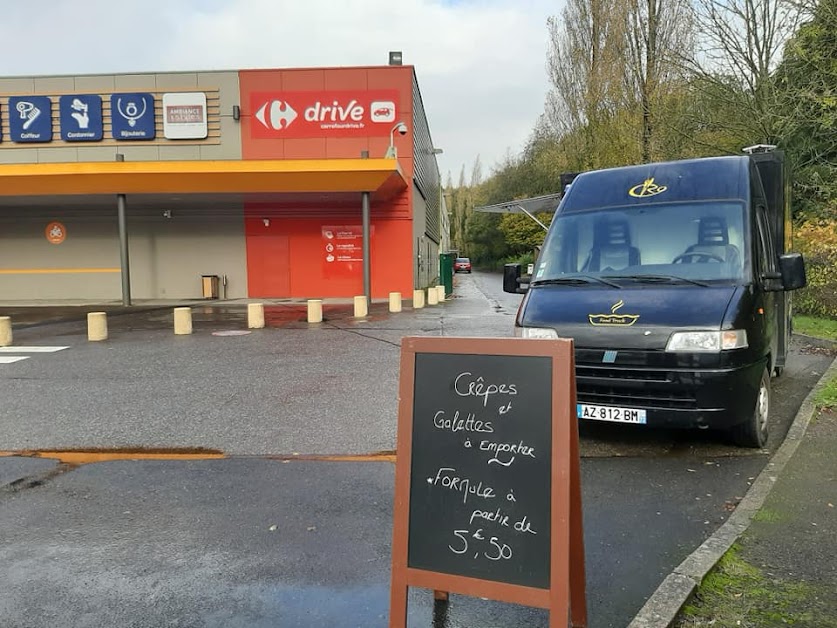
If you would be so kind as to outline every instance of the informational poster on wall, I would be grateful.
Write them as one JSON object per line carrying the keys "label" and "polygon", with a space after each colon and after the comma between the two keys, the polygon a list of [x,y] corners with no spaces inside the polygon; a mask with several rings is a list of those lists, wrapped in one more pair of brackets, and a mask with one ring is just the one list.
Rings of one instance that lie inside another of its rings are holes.
{"label": "informational poster on wall", "polygon": [[[361,225],[322,226],[322,249],[324,276],[328,278],[333,277],[343,277],[361,273],[363,261],[363,231]],[[374,236],[374,225],[370,229],[370,238]]]}

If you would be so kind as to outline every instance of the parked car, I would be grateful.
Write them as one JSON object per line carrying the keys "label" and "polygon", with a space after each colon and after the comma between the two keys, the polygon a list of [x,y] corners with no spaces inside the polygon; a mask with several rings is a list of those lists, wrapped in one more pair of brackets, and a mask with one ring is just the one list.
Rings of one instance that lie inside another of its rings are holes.
{"label": "parked car", "polygon": [[470,259],[466,257],[460,257],[456,259],[454,265],[454,272],[464,272],[471,273],[472,269]]}

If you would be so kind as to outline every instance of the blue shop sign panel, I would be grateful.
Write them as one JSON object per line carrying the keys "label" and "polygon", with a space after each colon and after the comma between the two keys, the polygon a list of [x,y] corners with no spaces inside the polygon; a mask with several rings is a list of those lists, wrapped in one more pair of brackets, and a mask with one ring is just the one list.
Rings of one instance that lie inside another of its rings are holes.
{"label": "blue shop sign panel", "polygon": [[86,94],[60,96],[59,101],[60,123],[61,128],[60,132],[62,140],[69,142],[96,141],[102,140],[103,136],[102,100],[100,95]]}
{"label": "blue shop sign panel", "polygon": [[111,95],[111,105],[112,137],[117,140],[154,140],[156,135],[155,124],[154,97],[150,93],[119,93]]}
{"label": "blue shop sign panel", "polygon": [[33,142],[52,142],[52,126],[51,99],[46,96],[11,96],[8,102],[9,130],[10,139],[14,142],[22,143]]}

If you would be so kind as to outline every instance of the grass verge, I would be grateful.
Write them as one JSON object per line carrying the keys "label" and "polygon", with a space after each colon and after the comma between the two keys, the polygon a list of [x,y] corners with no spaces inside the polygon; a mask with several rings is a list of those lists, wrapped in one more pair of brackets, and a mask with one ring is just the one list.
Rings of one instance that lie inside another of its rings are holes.
{"label": "grass verge", "polygon": [[[810,336],[822,338],[837,341],[837,320],[828,319],[805,316],[795,316],[793,320],[793,327],[794,331]],[[820,410],[825,408],[830,409],[837,409],[837,380],[833,380],[829,382],[819,391],[814,400],[816,408]]]}
{"label": "grass verge", "polygon": [[834,623],[814,624],[814,612],[809,607],[808,600],[816,598],[817,592],[808,584],[769,577],[741,557],[739,546],[734,545],[704,580],[695,596],[683,609],[677,628],[696,628],[703,627],[724,628],[730,627],[759,628],[774,626],[835,626]]}
{"label": "grass verge", "polygon": [[837,320],[818,318],[807,316],[794,316],[793,321],[793,330],[806,335],[828,339],[837,341]]}
{"label": "grass verge", "polygon": [[832,379],[819,390],[814,399],[815,406],[819,410],[827,408],[830,409],[837,409],[837,379]]}

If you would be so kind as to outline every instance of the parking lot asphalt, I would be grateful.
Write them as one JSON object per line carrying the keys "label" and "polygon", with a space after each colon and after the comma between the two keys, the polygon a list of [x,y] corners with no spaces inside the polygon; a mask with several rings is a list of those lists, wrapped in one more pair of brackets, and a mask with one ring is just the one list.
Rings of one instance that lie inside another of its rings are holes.
{"label": "parking lot asphalt", "polygon": [[[10,453],[55,449],[122,450],[125,460],[77,466],[17,456],[0,459],[0,580],[8,584],[0,603],[2,625],[38,628],[64,623],[75,626],[386,626],[388,604],[393,468],[384,458],[350,461],[301,460],[308,455],[367,455],[394,451],[399,345],[403,335],[510,336],[517,297],[491,291],[494,275],[457,277],[457,296],[442,305],[390,316],[381,303],[362,321],[338,313],[337,303],[321,325],[304,323],[304,305],[288,305],[268,318],[270,328],[243,335],[218,335],[214,332],[245,331],[243,306],[195,306],[195,334],[174,337],[169,310],[114,317],[108,342],[88,344],[83,323],[71,321],[16,330],[16,345],[69,347],[0,367],[0,449]],[[582,477],[590,626],[625,626],[666,574],[723,522],[767,460],[767,452],[740,451],[707,433],[652,433],[588,425],[582,431]],[[411,626],[546,626],[545,612],[454,595],[449,607],[433,609],[431,593],[415,589],[411,595]],[[782,424],[831,359],[799,347],[783,379],[775,423]],[[177,460],[177,454],[198,449],[227,457],[219,460]],[[130,460],[132,452],[171,452],[173,460]],[[36,478],[35,483],[8,485],[16,476]]]}

